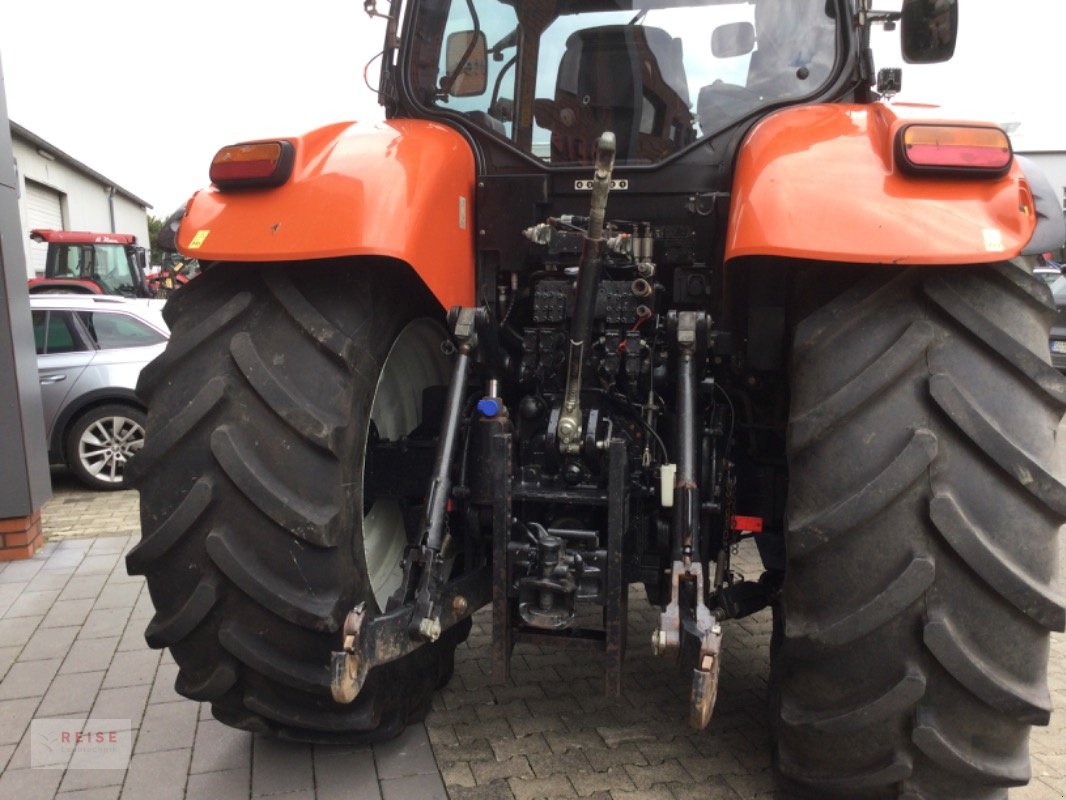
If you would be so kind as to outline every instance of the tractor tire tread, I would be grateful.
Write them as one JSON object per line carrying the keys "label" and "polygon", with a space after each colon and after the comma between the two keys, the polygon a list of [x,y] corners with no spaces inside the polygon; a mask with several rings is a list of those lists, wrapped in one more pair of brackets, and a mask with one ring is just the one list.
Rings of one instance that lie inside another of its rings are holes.
{"label": "tractor tire tread", "polygon": [[340,645],[339,626],[352,607],[369,596],[355,515],[362,514],[360,466],[367,411],[389,343],[412,317],[439,313],[427,292],[396,271],[331,262],[318,265],[215,265],[168,301],[164,314],[173,333],[166,352],[143,371],[137,390],[149,401],[149,452],[139,476],[143,538],[126,556],[129,572],[145,575],[156,611],[147,633],[151,647],[169,646],[179,669],[175,684],[178,694],[211,704],[214,716],[227,725],[291,740],[366,744],[391,737],[428,712],[431,695],[451,673],[454,650],[470,626],[460,625],[405,658],[372,670],[354,704],[336,704],[329,690],[329,657]]}
{"label": "tractor tire tread", "polygon": [[1066,603],[1056,588],[1059,531],[1066,509],[1055,434],[1066,406],[1066,382],[1048,364],[1046,291],[1039,279],[1013,264],[969,267],[882,269],[854,277],[845,268],[819,267],[816,280],[836,281],[839,293],[799,321],[794,338],[786,576],[782,604],[782,635],[773,666],[777,716],[775,754],[780,779],[805,797],[892,798],[913,797],[991,800],[1028,781],[1029,726],[1047,724],[1051,707],[1046,674],[1050,632],[1066,625]]}
{"label": "tractor tire tread", "polygon": [[924,694],[926,683],[924,677],[916,670],[909,670],[903,678],[881,694],[846,709],[834,709],[810,712],[791,705],[782,706],[781,719],[790,727],[809,728],[819,732],[844,734],[863,729],[869,725],[892,717],[914,707]]}

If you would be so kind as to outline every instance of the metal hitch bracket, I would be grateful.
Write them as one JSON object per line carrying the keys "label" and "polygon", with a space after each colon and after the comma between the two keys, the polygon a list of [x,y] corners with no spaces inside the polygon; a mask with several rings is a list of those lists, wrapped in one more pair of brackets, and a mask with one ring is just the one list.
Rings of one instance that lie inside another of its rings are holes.
{"label": "metal hitch bracket", "polygon": [[660,616],[660,623],[652,637],[653,652],[657,655],[676,658],[683,673],[692,670],[689,722],[694,729],[706,729],[712,715],[717,693],[721,646],[723,635],[721,625],[704,602],[704,582],[702,563],[675,561],[671,570],[671,600]]}
{"label": "metal hitch bracket", "polygon": [[[343,645],[341,651],[333,651],[331,659],[331,694],[337,703],[351,703],[358,695],[370,670],[374,667],[400,659],[426,643],[426,639],[412,634],[411,627],[416,608],[411,603],[370,619],[366,604],[361,602],[347,616],[343,625]],[[490,581],[487,566],[445,584],[440,596],[442,609],[439,620],[443,629],[447,630],[469,616],[491,600]]]}

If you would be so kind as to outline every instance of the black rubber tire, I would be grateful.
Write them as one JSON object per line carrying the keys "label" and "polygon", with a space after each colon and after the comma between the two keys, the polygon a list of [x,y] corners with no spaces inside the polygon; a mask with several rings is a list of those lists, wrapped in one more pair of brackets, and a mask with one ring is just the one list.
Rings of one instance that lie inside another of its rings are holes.
{"label": "black rubber tire", "polygon": [[1051,704],[1046,679],[1050,631],[1064,629],[1064,602],[1057,592],[1058,531],[1066,512],[1056,431],[1066,405],[1066,379],[1048,365],[1048,329],[1053,308],[1047,286],[1018,265],[1007,263],[989,266],[869,270],[845,288],[847,269],[816,271],[815,280],[843,291],[802,319],[796,330],[791,367],[792,391],[789,433],[788,564],[783,594],[784,636],[775,652],[775,759],[785,796],[978,800],[1007,797],[1007,788],[1029,781],[1028,739],[1031,725],[1047,725]]}
{"label": "black rubber tire", "polygon": [[359,267],[336,265],[222,266],[209,270],[169,300],[164,313],[173,333],[165,353],[143,371],[137,390],[149,405],[148,444],[136,463],[143,537],[126,559],[129,573],[145,575],[156,612],[145,633],[150,647],[169,647],[180,669],[175,688],[184,696],[211,703],[214,716],[228,725],[305,742],[368,742],[390,737],[427,713],[432,693],[451,673],[454,650],[469,630],[469,621],[403,659],[371,671],[359,696],[349,705],[334,703],[330,693],[330,651],[339,649],[341,621],[359,601],[376,608],[369,586],[362,543],[362,472],[369,413],[379,375],[393,341],[412,319],[441,313],[422,286],[388,263]]}
{"label": "black rubber tire", "polygon": [[141,433],[132,443],[135,447],[124,455],[129,459],[143,443],[146,417],[141,409],[122,403],[110,403],[105,405],[92,407],[77,417],[68,430],[64,444],[64,455],[68,467],[81,482],[90,488],[102,491],[115,491],[129,488],[126,478],[128,471],[128,463],[116,462],[116,481],[102,480],[83,464],[79,452],[79,441],[88,428],[102,421],[108,425],[110,419],[125,419],[139,427]]}

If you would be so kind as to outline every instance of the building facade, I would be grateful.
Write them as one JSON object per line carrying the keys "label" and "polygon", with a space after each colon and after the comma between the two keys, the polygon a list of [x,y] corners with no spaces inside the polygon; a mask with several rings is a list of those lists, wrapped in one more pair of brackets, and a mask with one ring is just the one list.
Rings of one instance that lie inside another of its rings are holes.
{"label": "building facade", "polygon": [[149,248],[147,213],[151,207],[148,203],[16,123],[10,122],[18,188],[18,200],[23,243],[25,247],[28,277],[43,274],[46,245],[32,242],[29,237],[30,230],[41,228],[134,234],[139,244]]}

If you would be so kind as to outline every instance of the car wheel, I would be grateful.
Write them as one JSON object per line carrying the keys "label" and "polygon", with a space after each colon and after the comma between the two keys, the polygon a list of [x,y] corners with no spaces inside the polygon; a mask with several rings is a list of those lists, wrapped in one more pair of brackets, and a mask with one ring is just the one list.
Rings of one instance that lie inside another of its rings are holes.
{"label": "car wheel", "polygon": [[92,408],[77,418],[67,437],[66,448],[66,461],[68,466],[83,483],[92,488],[102,490],[117,490],[126,488],[125,474],[128,461],[143,447],[146,416],[142,411],[131,406],[120,404],[108,404]]}

